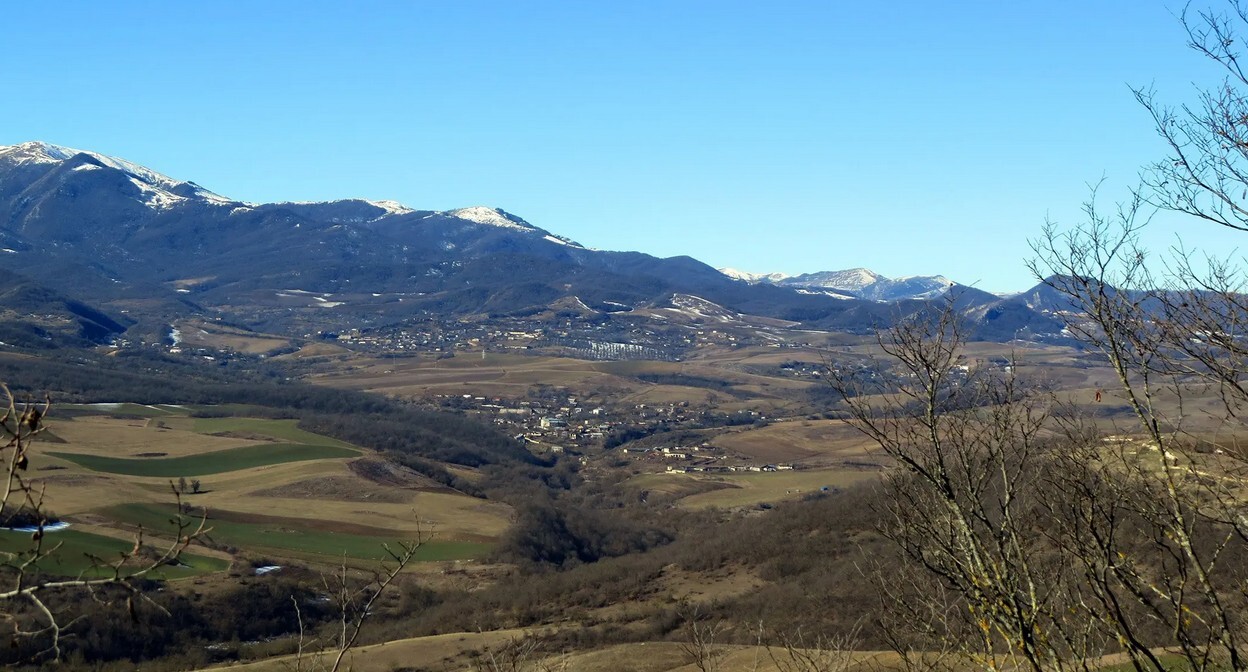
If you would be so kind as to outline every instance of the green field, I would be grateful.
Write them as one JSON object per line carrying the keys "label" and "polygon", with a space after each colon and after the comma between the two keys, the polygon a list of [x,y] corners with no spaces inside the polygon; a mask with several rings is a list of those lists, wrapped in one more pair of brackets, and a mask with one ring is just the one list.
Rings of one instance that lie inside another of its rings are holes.
{"label": "green field", "polygon": [[[281,522],[254,523],[210,518],[208,522],[211,539],[216,542],[254,550],[291,551],[314,555],[374,561],[388,559],[382,544],[390,544],[393,549],[406,540],[400,537],[374,536],[295,528],[299,521],[288,519]],[[172,529],[172,507],[142,504],[125,504],[108,508],[104,514],[121,522],[142,526],[147,529],[159,532]],[[416,557],[420,561],[471,559],[482,557],[489,551],[491,545],[474,542],[444,541],[430,541],[423,544]]]}
{"label": "green field", "polygon": [[118,458],[75,453],[49,452],[50,456],[67,460],[93,471],[145,477],[186,477],[216,474],[290,462],[334,458],[353,457],[359,455],[359,451],[341,446],[297,444],[267,444],[263,445],[247,446],[176,458]]}
{"label": "green field", "polygon": [[[111,575],[111,571],[99,567],[100,563],[92,559],[92,555],[104,563],[114,561],[133,548],[133,541],[103,536],[70,529],[56,532],[48,532],[45,537],[45,550],[59,544],[55,552],[38,564],[38,570],[50,575],[92,578]],[[225,560],[187,553],[181,557],[183,566],[165,566],[147,575],[158,579],[174,579],[225,570],[230,564]],[[26,552],[30,549],[31,533],[0,531],[0,552],[7,554]],[[2,565],[11,566],[20,558],[6,558]],[[137,563],[132,562],[129,566],[137,567]]]}
{"label": "green field", "polygon": [[240,417],[223,417],[221,418],[195,418],[192,431],[205,434],[217,434],[231,432],[252,434],[300,444],[350,447],[350,444],[332,438],[302,430],[296,426],[298,421],[294,419],[271,419]]}

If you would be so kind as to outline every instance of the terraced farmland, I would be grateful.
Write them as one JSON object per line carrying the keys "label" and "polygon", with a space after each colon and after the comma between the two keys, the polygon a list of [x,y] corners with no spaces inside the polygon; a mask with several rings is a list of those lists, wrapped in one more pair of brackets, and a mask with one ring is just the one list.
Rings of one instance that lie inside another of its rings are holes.
{"label": "terraced farmland", "polygon": [[[423,538],[420,561],[471,560],[485,556],[508,523],[510,507],[456,493],[417,474],[402,471],[358,447],[298,428],[296,420],[247,417],[192,417],[192,413],[223,409],[114,404],[74,407],[72,416],[54,420],[57,442],[37,444],[31,471],[48,488],[48,507],[64,520],[93,527],[111,536],[94,535],[79,528],[57,533],[59,572],[74,573],[91,570],[88,554],[110,559],[133,546],[131,535],[141,526],[153,545],[171,536],[171,520],[176,514],[174,490],[186,482],[181,501],[192,516],[207,510],[211,543],[234,552],[329,565],[348,559],[362,566],[385,556],[384,545]],[[172,577],[225,569],[227,561],[206,557],[165,571]],[[0,550],[24,548],[29,536],[9,532],[0,539]]]}

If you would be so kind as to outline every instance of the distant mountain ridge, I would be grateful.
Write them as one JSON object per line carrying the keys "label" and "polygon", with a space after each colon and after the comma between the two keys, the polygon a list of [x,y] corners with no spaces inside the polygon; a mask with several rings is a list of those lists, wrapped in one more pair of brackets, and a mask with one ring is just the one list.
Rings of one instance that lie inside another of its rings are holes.
{"label": "distant mountain ridge", "polygon": [[[697,297],[736,317],[755,316],[810,328],[867,332],[925,307],[925,302],[946,293],[954,284],[941,276],[889,279],[862,269],[791,277],[751,276],[737,280],[691,257],[658,258],[644,253],[592,250],[499,208],[476,206],[445,211],[415,209],[396,202],[358,199],[258,204],[235,200],[122,159],[38,142],[0,147],[0,259],[0,267],[21,274],[57,292],[158,325],[188,315],[221,315],[256,328],[292,333],[430,318],[486,319],[561,313],[576,305],[612,307],[601,315],[628,315],[632,309],[669,307],[674,296]],[[1001,302],[1000,298],[959,286],[967,306]],[[993,338],[991,311],[982,311],[983,336]]]}
{"label": "distant mountain ridge", "polygon": [[837,271],[823,271],[790,276],[778,273],[755,274],[724,267],[720,272],[729,277],[752,284],[764,283],[810,290],[823,290],[835,297],[851,297],[875,301],[892,302],[919,299],[932,299],[942,296],[955,286],[954,282],[943,276],[913,276],[891,279],[865,268],[856,268]]}

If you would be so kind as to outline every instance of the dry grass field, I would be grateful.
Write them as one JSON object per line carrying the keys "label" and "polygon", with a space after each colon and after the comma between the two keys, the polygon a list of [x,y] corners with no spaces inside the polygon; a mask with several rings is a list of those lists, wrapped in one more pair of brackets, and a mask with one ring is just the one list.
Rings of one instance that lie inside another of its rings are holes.
{"label": "dry grass field", "polygon": [[[416,665],[433,670],[512,669],[546,669],[557,672],[698,672],[699,668],[681,644],[676,642],[649,642],[615,645],[593,650],[564,654],[533,654],[527,663],[514,666],[487,667],[480,652],[492,651],[499,656],[508,642],[522,639],[528,634],[520,629],[482,633],[457,633],[394,641],[357,649],[351,659],[351,668],[360,672],[383,672]],[[720,672],[782,672],[794,668],[783,650],[752,646],[712,646],[714,669]],[[897,669],[896,654],[866,651],[847,654],[850,665],[846,671]],[[265,672],[293,669],[293,656],[242,665],[230,665],[228,669],[249,672]]]}
{"label": "dry grass field", "polygon": [[478,355],[461,354],[451,358],[356,358],[340,364],[331,371],[308,376],[307,381],[334,387],[367,390],[402,397],[465,393],[493,396],[523,396],[531,386],[539,383],[577,388],[586,387],[620,387],[627,381],[595,369],[592,362],[568,359],[488,353],[484,360]]}
{"label": "dry grass field", "polygon": [[277,356],[273,358],[278,361],[292,360],[296,361],[303,360],[312,360],[330,358],[348,358],[352,356],[351,350],[333,343],[324,341],[312,341],[302,345],[297,351]]}
{"label": "dry grass field", "polygon": [[[512,640],[524,638],[528,633],[522,629],[485,632],[464,632],[392,641],[381,644],[360,647],[353,651],[348,659],[350,669],[366,672],[374,671],[385,672],[415,665],[442,667],[447,670],[471,669],[471,658],[469,654],[502,647]],[[228,665],[211,669],[226,669],[244,672],[283,672],[296,668],[295,656],[280,656],[257,662]],[[306,664],[312,661],[305,661],[305,669],[322,669],[314,665]]]}
{"label": "dry grass field", "polygon": [[[864,362],[883,353],[871,336],[826,335],[821,347],[709,347],[697,349],[688,360],[680,362],[636,361],[599,361],[488,352],[483,360],[478,353],[459,353],[447,358],[421,357],[388,358],[360,355],[326,358],[306,380],[328,386],[372,391],[405,398],[424,397],[441,394],[465,394],[517,398],[526,396],[534,385],[548,385],[563,388],[575,394],[631,404],[662,404],[686,402],[727,412],[753,410],[779,416],[809,411],[809,396],[827,384],[819,379],[780,371],[780,365],[798,361],[816,370],[828,362],[847,360]],[[1018,342],[1005,344],[976,342],[967,344],[963,358],[968,364],[1012,361],[1020,375],[1061,391],[1078,405],[1091,405],[1097,390],[1111,390],[1115,377],[1095,353],[1081,352],[1068,347]],[[708,384],[683,384],[679,378],[700,379]]]}
{"label": "dry grass field", "polygon": [[[71,420],[57,419],[53,414],[55,434],[66,442],[56,445],[55,450],[121,458],[158,457],[180,457],[256,444],[258,441],[238,438],[222,437],[162,426],[166,421],[149,418],[118,418],[105,415],[77,417]],[[166,413],[163,417],[175,417],[173,413]]]}
{"label": "dry grass field", "polygon": [[[743,372],[728,359],[698,360],[687,362],[630,361],[594,361],[555,357],[487,353],[485,360],[477,354],[461,353],[449,358],[377,358],[359,357],[336,362],[326,370],[310,375],[306,380],[327,386],[365,390],[403,397],[466,393],[485,396],[524,397],[534,385],[549,385],[566,388],[578,394],[601,394],[614,402],[659,404],[685,401],[696,404],[710,404],[723,411],[783,408],[810,386],[810,382],[764,376]],[[683,376],[715,382],[714,386],[706,387],[648,382],[642,378],[654,376]]]}
{"label": "dry grass field", "polygon": [[838,468],[763,472],[708,473],[659,473],[638,475],[627,482],[630,487],[678,497],[678,505],[689,508],[741,508],[798,499],[821,492],[826,487],[829,491],[848,487],[860,482],[881,477],[882,470],[876,468]]}
{"label": "dry grass field", "polygon": [[291,339],[280,336],[253,332],[204,320],[184,320],[175,325],[179,332],[181,344],[185,347],[233,351],[246,354],[263,354],[290,346]]}
{"label": "dry grass field", "polygon": [[863,463],[876,463],[875,446],[868,438],[845,421],[832,420],[785,419],[771,422],[766,427],[737,429],[718,435],[714,441],[715,445],[730,452],[747,456],[764,463],[798,462],[810,466],[852,465],[859,466]]}

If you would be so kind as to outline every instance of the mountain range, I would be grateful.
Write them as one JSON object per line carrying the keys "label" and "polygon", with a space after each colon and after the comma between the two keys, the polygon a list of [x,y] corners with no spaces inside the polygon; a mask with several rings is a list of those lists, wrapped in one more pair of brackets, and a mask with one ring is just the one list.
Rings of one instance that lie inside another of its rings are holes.
{"label": "mountain range", "polygon": [[806,328],[865,332],[927,306],[949,292],[958,307],[974,317],[978,338],[1012,338],[1020,328],[1056,335],[1062,323],[1018,297],[1005,299],[937,277],[887,279],[864,269],[790,276],[731,276],[688,256],[661,258],[642,253],[593,250],[500,209],[480,206],[444,211],[413,209],[392,201],[347,200],[257,204],[238,201],[125,160],[37,141],[0,148],[0,267],[62,295],[94,305],[118,327],[124,322],[150,329],[188,315],[216,315],[258,329],[290,333],[305,332],[317,324],[393,324],[416,318],[492,319],[536,315],[572,298],[589,310],[609,314],[673,305],[673,297],[686,296],[721,307],[728,313],[783,320]]}
{"label": "mountain range", "polygon": [[935,299],[946,293],[957,284],[943,276],[914,276],[891,279],[864,268],[856,268],[838,271],[823,271],[790,276],[779,273],[754,274],[723,267],[720,272],[729,277],[752,284],[764,283],[818,292],[836,298],[853,298],[877,301],[892,302],[916,299]]}

